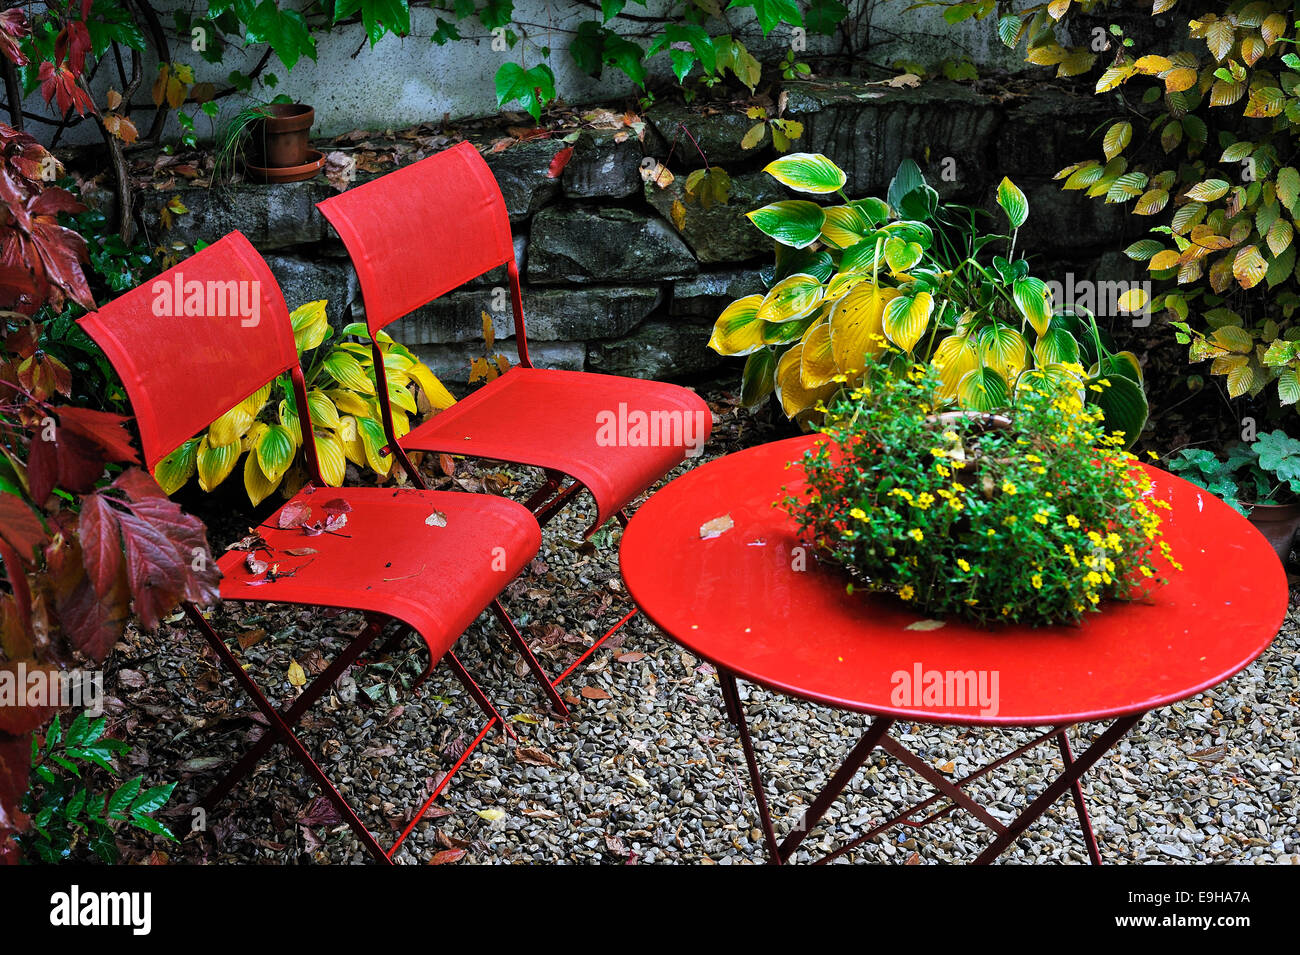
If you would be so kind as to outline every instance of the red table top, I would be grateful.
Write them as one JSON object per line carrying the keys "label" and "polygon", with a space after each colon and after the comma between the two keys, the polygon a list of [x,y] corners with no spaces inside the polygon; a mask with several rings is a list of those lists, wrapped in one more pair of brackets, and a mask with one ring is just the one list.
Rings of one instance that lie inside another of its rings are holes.
{"label": "red table top", "polygon": [[[657,626],[689,650],[743,678],[792,695],[831,706],[917,721],[980,725],[1060,725],[1139,713],[1203,692],[1245,667],[1271,643],[1289,604],[1286,576],[1270,545],[1247,521],[1211,494],[1165,472],[1147,467],[1155,496],[1171,501],[1163,532],[1184,571],[1156,566],[1171,582],[1154,592],[1152,603],[1109,603],[1078,627],[980,629],[951,619],[939,630],[905,630],[922,617],[894,597],[846,592],[843,573],[808,556],[806,571],[792,570],[792,548],[800,546],[793,520],[772,502],[803,484],[802,468],[790,467],[819,436],[803,436],[752,448],[703,465],[674,480],[642,505],[623,534],[620,558],[623,577],[635,601]],[[938,673],[983,673],[989,705],[928,701],[919,690]],[[729,513],[735,527],[709,540],[701,539],[700,525]]]}

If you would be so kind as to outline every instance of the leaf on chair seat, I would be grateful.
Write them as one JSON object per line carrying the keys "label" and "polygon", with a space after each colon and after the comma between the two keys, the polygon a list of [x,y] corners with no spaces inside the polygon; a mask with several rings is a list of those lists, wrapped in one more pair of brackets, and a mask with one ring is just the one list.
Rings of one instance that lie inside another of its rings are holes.
{"label": "leaf on chair seat", "polygon": [[426,525],[437,527],[447,527],[447,517],[445,513],[440,511],[434,510],[425,520]]}
{"label": "leaf on chair seat", "polygon": [[278,525],[280,529],[290,529],[301,526],[309,520],[311,515],[311,507],[299,501],[286,505],[281,511],[278,518]]}
{"label": "leaf on chair seat", "polygon": [[720,536],[734,527],[734,522],[729,513],[706,522],[700,526],[700,536],[702,540],[709,540]]}

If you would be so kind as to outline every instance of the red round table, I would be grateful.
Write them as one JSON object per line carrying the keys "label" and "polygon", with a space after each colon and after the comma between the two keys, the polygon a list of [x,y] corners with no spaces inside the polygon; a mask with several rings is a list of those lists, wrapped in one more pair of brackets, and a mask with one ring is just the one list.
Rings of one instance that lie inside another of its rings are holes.
{"label": "red round table", "polygon": [[[622,575],[636,603],[662,631],[717,668],[729,717],[739,729],[771,862],[786,862],[877,746],[895,756],[940,790],[819,861],[827,861],[894,825],[921,826],[961,806],[994,830],[995,840],[975,861],[990,862],[1067,790],[1071,790],[1091,861],[1101,862],[1078,780],[1148,711],[1212,688],[1250,664],[1274,639],[1288,607],[1286,575],[1268,543],[1247,521],[1211,494],[1168,473],[1147,467],[1153,496],[1170,501],[1163,532],[1183,570],[1164,569],[1169,584],[1155,591],[1150,602],[1109,604],[1078,627],[980,629],[952,619],[938,629],[907,629],[924,618],[895,598],[846,592],[843,572],[816,560],[787,513],[772,503],[803,486],[802,453],[821,437],[807,435],[752,448],[703,465],[676,479],[642,505],[623,534],[620,556]],[[866,732],[791,833],[778,843],[736,684],[738,677],[811,702],[873,715]],[[898,720],[980,726],[1048,727],[1038,738],[959,781],[949,780],[889,736],[889,727]],[[963,786],[1048,740],[1056,743],[1063,761],[1063,773],[1011,823],[1003,825],[964,792]],[[1110,725],[1076,758],[1066,731],[1082,721],[1110,721]],[[727,515],[732,528],[705,540],[701,526]],[[916,687],[933,686],[936,673],[949,692],[928,696]],[[948,807],[920,820],[913,817],[947,797]]]}

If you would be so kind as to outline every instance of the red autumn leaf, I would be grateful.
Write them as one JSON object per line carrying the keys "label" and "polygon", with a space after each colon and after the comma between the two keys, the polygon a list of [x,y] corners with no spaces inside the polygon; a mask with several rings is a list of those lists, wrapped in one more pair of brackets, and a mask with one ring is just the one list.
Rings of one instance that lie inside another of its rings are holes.
{"label": "red autumn leaf", "polygon": [[14,836],[28,828],[29,821],[19,808],[27,788],[30,768],[30,741],[27,734],[16,736],[0,735],[0,864],[17,864],[20,854]]}
{"label": "red autumn leaf", "polygon": [[25,500],[17,495],[9,493],[0,493],[0,536],[8,543],[24,562],[30,564],[34,559],[35,549],[45,543],[46,533],[38,517]]}
{"label": "red autumn leaf", "polygon": [[571,145],[558,151],[552,159],[549,165],[547,173],[548,178],[555,179],[559,177],[572,157],[574,149]]}
{"label": "red autumn leaf", "polygon": [[280,529],[290,529],[302,526],[308,521],[311,515],[311,507],[301,502],[290,502],[281,509],[277,518],[277,524]]}
{"label": "red autumn leaf", "polygon": [[[183,579],[182,599],[201,605],[208,605],[217,601],[221,574],[216,562],[212,557],[204,524],[196,518],[184,512],[178,505],[160,494],[135,499],[130,506],[134,515],[148,522],[163,533],[175,549]],[[120,477],[113,487],[122,487],[124,480]],[[164,609],[169,612],[176,604],[172,603]],[[133,589],[133,594],[138,602],[139,596]],[[126,527],[124,522],[123,531],[126,538]],[[130,549],[128,545],[127,552],[129,560]]]}
{"label": "red autumn leaf", "polygon": [[335,498],[321,505],[321,509],[328,515],[337,515],[351,512],[352,508],[349,502],[342,498]]}
{"label": "red autumn leaf", "polygon": [[68,69],[78,77],[84,72],[86,55],[90,52],[91,40],[86,24],[80,20],[68,21],[55,40],[55,62],[67,62]]}
{"label": "red autumn leaf", "polygon": [[53,409],[60,428],[81,436],[91,441],[103,451],[106,461],[118,463],[138,463],[139,459],[125,426],[129,419],[119,415],[86,408],[60,406]]}
{"label": "red autumn leaf", "polygon": [[113,483],[113,487],[124,491],[130,500],[137,502],[152,498],[167,500],[166,496],[151,474],[139,468],[127,468]]}
{"label": "red autumn leaf", "polygon": [[[75,538],[62,538],[46,550],[46,575],[50,583],[52,595],[51,610],[70,645],[96,662],[102,662],[123,634],[129,614],[129,595],[125,574],[120,568],[120,545],[113,541],[108,546],[117,546],[119,568],[114,575],[111,569],[101,574],[99,568],[88,562],[84,549],[78,546]],[[103,577],[99,582],[91,577],[92,572]]]}
{"label": "red autumn leaf", "polygon": [[85,91],[79,86],[77,74],[61,63],[57,68],[51,61],[43,61],[38,74],[41,84],[41,94],[48,105],[52,99],[57,101],[59,115],[65,116],[74,108],[80,116],[94,110],[93,102]]}
{"label": "red autumn leaf", "polygon": [[29,488],[33,501],[39,506],[43,506],[56,486],[78,495],[91,492],[102,476],[105,465],[104,453],[93,441],[73,431],[55,427],[49,435],[42,427],[32,437],[27,464]]}
{"label": "red autumn leaf", "polygon": [[456,863],[465,856],[465,849],[446,849],[435,853],[428,863],[430,865],[440,865]]}
{"label": "red autumn leaf", "polygon": [[589,685],[582,687],[581,692],[582,697],[592,700],[603,700],[610,699],[610,694],[601,688]]}
{"label": "red autumn leaf", "polygon": [[0,13],[0,54],[18,66],[27,65],[29,61],[22,51],[20,45],[21,40],[30,35],[30,27],[24,11],[14,8]]}

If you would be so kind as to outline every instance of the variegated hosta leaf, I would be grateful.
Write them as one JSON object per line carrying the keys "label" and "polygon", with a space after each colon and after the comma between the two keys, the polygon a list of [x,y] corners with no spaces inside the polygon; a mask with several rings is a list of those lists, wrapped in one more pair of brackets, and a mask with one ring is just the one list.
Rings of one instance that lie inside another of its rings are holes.
{"label": "variegated hosta leaf", "polygon": [[307,398],[310,418],[316,426],[337,429],[339,422],[338,410],[334,403],[323,391],[317,390],[308,391]]}
{"label": "variegated hosta leaf", "polygon": [[800,378],[803,387],[812,390],[828,385],[839,372],[832,353],[830,324],[825,319],[811,326],[805,334],[801,342]]}
{"label": "variegated hosta leaf", "polygon": [[388,443],[383,427],[377,420],[367,417],[357,418],[357,426],[365,453],[366,462],[373,471],[382,476],[386,476],[391,466],[392,458],[390,453],[383,452]]}
{"label": "variegated hosta leaf", "polygon": [[242,402],[239,407],[246,411],[255,418],[270,397],[273,383],[269,382]]}
{"label": "variegated hosta leaf", "polygon": [[340,419],[340,426],[337,433],[348,461],[360,467],[366,465],[366,457],[364,445],[361,439],[356,417],[352,415],[343,415]]}
{"label": "variegated hosta leaf", "polygon": [[790,344],[800,340],[809,327],[819,318],[820,312],[792,322],[776,323],[762,323],[762,340],[764,345],[775,346]]}
{"label": "variegated hosta leaf", "polygon": [[832,193],[841,189],[847,181],[847,176],[836,164],[824,155],[807,153],[792,153],[775,160],[767,165],[763,170],[784,185],[797,191],[816,194]]}
{"label": "variegated hosta leaf", "polygon": [[824,302],[833,302],[848,292],[857,285],[867,280],[868,276],[857,273],[839,273],[832,278],[826,287]]}
{"label": "variegated hosta leaf", "polygon": [[877,227],[887,222],[891,217],[892,213],[890,208],[884,200],[874,197],[865,198],[851,201],[850,205],[858,211],[872,227]]}
{"label": "variegated hosta leaf", "polygon": [[919,243],[905,240],[896,236],[892,236],[885,242],[885,257],[890,269],[896,273],[906,272],[922,260],[924,250]]}
{"label": "variegated hosta leaf", "polygon": [[1034,393],[1050,396],[1075,397],[1081,402],[1086,401],[1086,390],[1084,380],[1069,370],[1065,365],[1053,364],[1026,370],[1020,374],[1015,383],[1015,395],[1018,401],[1023,394]]}
{"label": "variegated hosta leaf", "polygon": [[225,444],[215,446],[209,443],[209,436],[205,436],[200,442],[196,450],[195,464],[199,479],[200,487],[206,492],[210,492],[222,482],[230,474],[238,460],[242,450],[240,439]]}
{"label": "variegated hosta leaf", "polygon": [[1032,277],[1025,277],[1012,283],[1012,297],[1019,311],[1040,336],[1047,331],[1051,318],[1050,290],[1042,280]]}
{"label": "variegated hosta leaf", "polygon": [[246,455],[243,471],[243,480],[245,489],[253,505],[257,506],[280,486],[283,477],[272,480],[266,476],[262,470],[256,453]]}
{"label": "variegated hosta leaf", "polygon": [[809,246],[819,238],[824,221],[824,210],[819,204],[805,200],[782,200],[750,212],[745,215],[762,232],[784,245],[799,249]]}
{"label": "variegated hosta leaf", "polygon": [[418,411],[414,396],[408,388],[389,381],[389,396],[391,404],[411,414],[417,414]]}
{"label": "variegated hosta leaf", "polygon": [[803,386],[801,374],[803,344],[799,343],[787,350],[778,361],[775,376],[775,390],[783,410],[788,418],[793,418],[814,408],[817,402],[830,396],[838,387],[834,384],[829,384],[817,389],[808,389]]}
{"label": "variegated hosta leaf", "polygon": [[416,381],[431,407],[436,411],[445,410],[456,403],[456,399],[426,365],[418,361],[413,361],[406,370],[407,374]]}
{"label": "variegated hosta leaf", "polygon": [[300,354],[320,345],[329,329],[326,311],[327,300],[319,300],[301,305],[291,313],[290,317],[297,349]]}
{"label": "variegated hosta leaf", "polygon": [[742,374],[741,403],[746,407],[754,407],[774,391],[775,383],[774,379],[777,360],[775,349],[764,348],[749,354]]}
{"label": "variegated hosta leaf", "polygon": [[1053,326],[1037,338],[1033,348],[1035,363],[1040,367],[1055,364],[1079,362],[1079,345],[1073,335],[1065,328]]}
{"label": "variegated hosta leaf", "polygon": [[839,266],[842,273],[855,273],[868,276],[886,264],[884,258],[885,236],[877,234],[865,239],[846,250],[842,255]]}
{"label": "variegated hosta leaf", "polygon": [[795,321],[811,314],[821,302],[824,295],[824,289],[817,277],[806,273],[798,273],[779,282],[770,290],[757,309],[756,317],[761,321],[775,323]]}
{"label": "variegated hosta leaf", "polygon": [[282,477],[292,463],[297,452],[298,441],[284,424],[273,424],[261,436],[254,450],[262,471],[270,481],[276,481]]}
{"label": "variegated hosta leaf", "polygon": [[931,364],[939,374],[941,384],[938,394],[944,401],[956,398],[958,385],[965,374],[977,368],[979,363],[978,350],[974,342],[968,336],[952,334],[944,338],[937,346],[931,358]]}
{"label": "variegated hosta leaf", "polygon": [[1007,383],[993,368],[981,367],[966,373],[959,382],[957,390],[957,399],[960,406],[968,410],[991,412],[1006,408],[1010,403],[1010,391]]}
{"label": "variegated hosta leaf", "polygon": [[851,377],[863,371],[866,366],[866,356],[878,356],[887,345],[883,327],[883,313],[888,304],[900,295],[899,289],[889,287],[879,287],[864,281],[835,303],[829,315],[834,362],[841,372]]}
{"label": "variegated hosta leaf", "polygon": [[[731,302],[716,321],[708,347],[723,356],[750,354],[763,346],[763,323],[758,318],[758,310],[764,299],[762,295],[755,294]],[[360,413],[350,408],[346,408],[351,413]]]}
{"label": "variegated hosta leaf", "polygon": [[280,424],[285,427],[297,448],[302,442],[302,434],[300,421],[296,409],[291,406],[288,399],[284,399],[280,403],[278,411]]}
{"label": "variegated hosta leaf", "polygon": [[1029,350],[1027,342],[1017,329],[1006,325],[987,326],[980,332],[977,342],[980,363],[986,367],[995,370],[1006,381],[1013,381],[1026,366],[1029,360]]}
{"label": "variegated hosta leaf", "polygon": [[825,209],[821,235],[823,241],[838,249],[846,249],[851,247],[875,230],[857,207],[845,205]]}
{"label": "variegated hosta leaf", "polygon": [[347,460],[342,443],[332,431],[317,430],[315,434],[317,459],[322,479],[327,486],[338,487],[342,485],[346,471]]}
{"label": "variegated hosta leaf", "polygon": [[254,420],[253,412],[246,410],[242,403],[221,416],[209,426],[208,431],[211,446],[216,447],[227,445],[240,439],[252,425]]}
{"label": "variegated hosta leaf", "polygon": [[241,440],[241,450],[246,453],[253,450],[256,446],[262,435],[269,426],[266,422],[257,421],[253,425]]}
{"label": "variegated hosta leaf", "polygon": [[374,385],[356,357],[341,348],[334,348],[321,365],[329,375],[341,385],[362,394],[374,394],[375,390]]}
{"label": "variegated hosta leaf", "polygon": [[171,495],[184,486],[195,472],[196,464],[196,453],[201,440],[193,437],[160,461],[154,468],[153,473],[155,479],[166,495]]}
{"label": "variegated hosta leaf", "polygon": [[348,389],[328,389],[324,392],[334,403],[340,412],[352,415],[369,415],[370,407],[367,401],[360,395]]}
{"label": "variegated hosta leaf", "polygon": [[903,351],[910,353],[917,342],[927,329],[933,308],[933,296],[928,292],[919,292],[912,294],[901,294],[886,305],[883,316],[883,327],[886,337]]}

